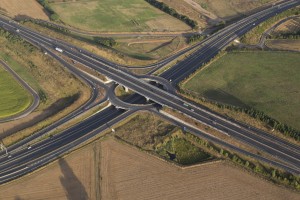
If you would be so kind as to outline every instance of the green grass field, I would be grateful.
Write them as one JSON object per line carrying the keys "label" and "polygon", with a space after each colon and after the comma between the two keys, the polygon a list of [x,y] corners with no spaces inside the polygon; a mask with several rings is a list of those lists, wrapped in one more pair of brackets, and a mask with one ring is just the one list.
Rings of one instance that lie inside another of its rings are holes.
{"label": "green grass field", "polygon": [[202,162],[207,160],[212,159],[212,156],[195,146],[190,142],[183,138],[175,137],[171,137],[168,141],[163,143],[157,150],[157,153],[162,156],[168,159],[173,160],[180,164],[185,165],[196,164],[194,163]]}
{"label": "green grass field", "polygon": [[51,3],[51,7],[58,13],[62,21],[72,26],[86,30],[99,31],[128,32],[135,31],[133,32],[146,31],[176,31],[189,30],[190,28],[184,23],[153,7],[143,0],[96,0],[90,1],[86,0],[84,1],[57,3]]}
{"label": "green grass field", "polygon": [[241,52],[239,53],[229,53],[198,73],[182,86],[183,88],[193,91],[206,98],[224,103],[243,107],[248,106],[253,107],[264,112],[268,115],[278,120],[294,127],[300,130],[300,125],[299,121],[300,117],[300,64],[300,53],[276,52]]}
{"label": "green grass field", "polygon": [[29,93],[15,80],[9,72],[7,72],[0,64],[0,89],[1,93],[0,104],[0,119],[6,117],[11,116],[20,112],[24,110],[31,104],[32,100],[32,99]]}

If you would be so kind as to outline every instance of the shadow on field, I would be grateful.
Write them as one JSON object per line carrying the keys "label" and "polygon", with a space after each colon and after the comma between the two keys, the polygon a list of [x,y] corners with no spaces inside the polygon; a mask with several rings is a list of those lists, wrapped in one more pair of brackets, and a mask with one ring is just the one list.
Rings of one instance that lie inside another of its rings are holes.
{"label": "shadow on field", "polygon": [[63,174],[64,175],[60,177],[60,181],[67,195],[67,199],[70,200],[74,200],[78,199],[83,200],[88,200],[88,196],[86,191],[84,187],[80,181],[76,176],[73,171],[68,164],[64,159],[60,159],[59,162],[60,167]]}
{"label": "shadow on field", "polygon": [[226,104],[241,107],[249,107],[239,99],[232,95],[220,89],[216,89],[218,90],[208,90],[203,93],[204,96],[209,99],[213,101],[215,101]]}
{"label": "shadow on field", "polygon": [[23,200],[21,197],[17,196],[13,199],[16,200]]}
{"label": "shadow on field", "polygon": [[68,97],[62,98],[58,100],[49,106],[49,107],[42,111],[42,113],[38,115],[31,119],[24,122],[16,120],[14,125],[12,128],[5,130],[6,131],[0,134],[0,139],[2,139],[11,135],[14,133],[38,123],[54,115],[65,108],[66,108],[71,105],[77,100],[80,98],[80,93],[77,93],[73,95]]}

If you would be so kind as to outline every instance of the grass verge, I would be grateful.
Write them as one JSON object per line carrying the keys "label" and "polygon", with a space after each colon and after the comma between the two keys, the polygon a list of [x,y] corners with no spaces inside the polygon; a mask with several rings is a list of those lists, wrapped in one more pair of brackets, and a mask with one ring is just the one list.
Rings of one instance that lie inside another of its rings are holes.
{"label": "grass verge", "polygon": [[25,118],[20,119],[16,122],[9,122],[1,124],[1,126],[5,131],[1,137],[6,137],[4,140],[5,145],[11,144],[12,142],[25,137],[61,118],[87,101],[90,95],[90,92],[87,86],[68,71],[52,58],[47,55],[45,55],[35,47],[22,39],[1,29],[0,30],[0,57],[8,63],[8,65],[38,92],[40,97],[40,104],[36,110]]}
{"label": "grass verge", "polygon": [[16,81],[9,72],[8,72],[0,65],[0,86],[1,96],[4,98],[0,98],[0,119],[14,115],[23,111],[32,103],[32,98],[30,94],[21,86],[21,84]]}

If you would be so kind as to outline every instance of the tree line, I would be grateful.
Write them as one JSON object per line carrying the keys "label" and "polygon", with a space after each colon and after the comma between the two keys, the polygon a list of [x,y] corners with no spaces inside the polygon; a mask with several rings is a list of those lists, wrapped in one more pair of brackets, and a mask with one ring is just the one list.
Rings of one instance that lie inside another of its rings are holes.
{"label": "tree line", "polygon": [[269,39],[300,39],[300,30],[298,31],[297,31],[290,33],[282,33],[270,36]]}
{"label": "tree line", "polygon": [[263,112],[250,107],[248,108],[239,107],[231,105],[224,104],[205,99],[203,97],[199,98],[199,96],[187,90],[180,88],[180,93],[188,96],[192,98],[211,103],[215,105],[220,108],[225,109],[233,110],[234,111],[244,113],[251,117],[259,120],[267,124],[275,130],[277,130],[286,136],[288,136],[296,140],[296,141],[300,141],[300,131],[295,129],[292,127],[273,118],[267,115]]}
{"label": "tree line", "polygon": [[191,28],[196,29],[198,25],[197,22],[184,15],[180,14],[175,10],[172,8],[171,8],[166,4],[162,2],[160,2],[156,0],[144,0],[153,6],[172,16],[182,21],[191,27]]}
{"label": "tree line", "polygon": [[187,44],[196,43],[194,42],[199,42],[205,39],[207,37],[204,35],[197,34],[193,35],[189,37],[187,42],[189,43]]}
{"label": "tree line", "polygon": [[50,19],[53,21],[57,21],[59,20],[59,16],[51,7],[48,1],[49,0],[38,0],[38,1],[50,15]]}
{"label": "tree line", "polygon": [[222,158],[231,160],[234,163],[238,165],[243,167],[248,170],[254,172],[263,176],[277,183],[286,185],[298,190],[300,189],[300,177],[292,174],[291,173],[282,171],[261,163],[253,161],[244,156],[242,157],[230,151],[223,149],[219,147],[190,133],[186,133],[186,138],[191,141],[195,142],[206,149],[222,157]]}

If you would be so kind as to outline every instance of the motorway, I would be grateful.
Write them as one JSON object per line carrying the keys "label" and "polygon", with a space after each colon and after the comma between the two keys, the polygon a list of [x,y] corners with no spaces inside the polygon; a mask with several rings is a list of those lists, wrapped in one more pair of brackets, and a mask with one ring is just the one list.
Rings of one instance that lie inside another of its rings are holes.
{"label": "motorway", "polygon": [[[30,42],[40,47],[50,53],[55,47],[63,48],[63,55],[68,57],[103,74],[115,82],[126,87],[147,98],[161,105],[169,107],[178,111],[198,121],[254,147],[272,155],[282,162],[280,163],[255,156],[256,158],[263,161],[285,169],[296,174],[300,174],[300,147],[289,143],[283,140],[262,131],[238,122],[226,118],[203,107],[186,101],[177,95],[158,88],[141,79],[133,74],[123,71],[118,65],[105,60],[105,62],[99,57],[81,49],[69,45],[63,44],[56,40],[42,35],[15,23],[1,18],[0,23],[6,30],[13,32]],[[202,47],[186,59],[161,75],[175,84],[194,71],[203,63],[210,59],[222,49],[236,38],[248,31],[256,25],[279,12],[299,4],[299,1],[288,1],[277,7],[268,8],[263,12],[259,12],[225,28],[201,43]],[[48,146],[31,155],[28,150],[24,149],[25,153],[20,151],[10,159],[6,161],[3,156],[0,160],[0,182],[4,182],[12,179],[15,175],[19,176],[44,164],[53,160],[53,155],[59,155],[67,151],[76,146],[65,147],[74,143],[64,143],[62,139],[45,146]],[[112,109],[109,114],[104,112],[100,115],[90,117],[91,123],[95,122],[98,127],[104,127],[103,123],[110,121],[115,123],[119,120],[124,118],[123,116],[133,111],[128,111]],[[63,135],[78,144],[86,139],[93,129],[86,127],[85,123],[77,127],[77,130],[84,129],[84,133],[82,137],[77,139],[68,129]],[[141,101],[141,97],[138,95],[129,102],[137,102]],[[23,168],[11,167],[18,163]],[[32,164],[28,165],[29,160],[37,160]],[[220,144],[222,141],[215,139],[215,142]],[[255,157],[248,152],[243,153]],[[194,133],[199,131],[191,129]],[[37,149],[41,146],[38,146],[32,149]],[[20,32],[16,33],[17,28]]]}
{"label": "motorway", "polygon": [[12,75],[23,87],[25,89],[30,93],[33,99],[32,98],[32,102],[28,108],[27,108],[23,111],[12,116],[0,119],[0,123],[19,119],[24,117],[31,113],[32,111],[36,109],[39,104],[40,99],[38,94],[34,89],[30,87],[30,85],[25,82],[19,75],[4,62],[1,60],[0,59],[0,63],[4,68],[5,70],[12,74]]}

